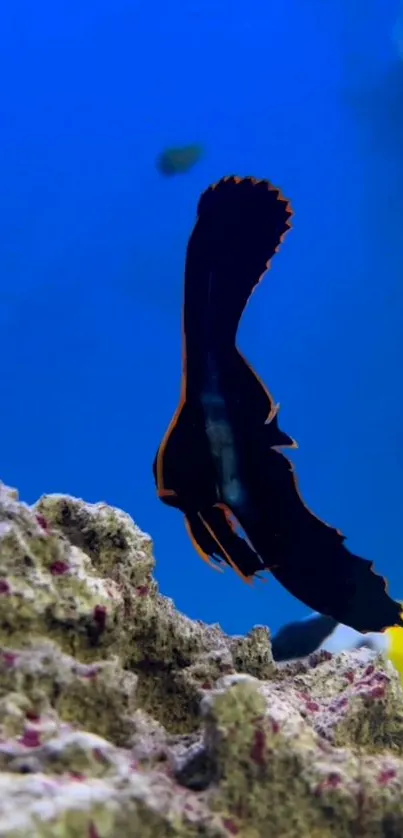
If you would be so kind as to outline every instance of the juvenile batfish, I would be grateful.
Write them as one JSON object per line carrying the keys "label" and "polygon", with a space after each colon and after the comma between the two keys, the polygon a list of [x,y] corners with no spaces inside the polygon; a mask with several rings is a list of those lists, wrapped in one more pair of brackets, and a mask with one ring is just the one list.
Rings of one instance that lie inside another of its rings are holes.
{"label": "juvenile batfish", "polygon": [[268,390],[235,345],[240,320],[250,295],[260,281],[290,226],[291,205],[269,181],[233,176],[222,179],[203,193],[199,202],[196,223],[187,246],[183,315],[183,370],[180,403],[162,441],[154,462],[154,475],[159,499],[183,512],[190,537],[201,556],[214,564],[228,563],[248,582],[260,571],[269,570],[288,591],[312,609],[361,632],[378,631],[403,623],[400,604],[387,595],[385,580],[373,571],[372,563],[348,551],[343,534],[318,518],[305,504],[299,492],[292,464],[280,449],[295,446],[293,439],[278,426],[278,408]]}

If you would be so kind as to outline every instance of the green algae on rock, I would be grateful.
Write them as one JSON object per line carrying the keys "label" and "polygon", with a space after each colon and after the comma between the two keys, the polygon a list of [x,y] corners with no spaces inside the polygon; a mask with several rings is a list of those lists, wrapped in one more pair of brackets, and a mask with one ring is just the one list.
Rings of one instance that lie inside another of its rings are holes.
{"label": "green algae on rock", "polygon": [[401,838],[403,832],[403,695],[399,679],[393,668],[367,650],[332,657],[322,653],[292,664],[277,667],[272,660],[269,631],[255,626],[247,637],[228,637],[218,625],[208,626],[180,614],[170,600],[160,594],[153,576],[154,562],[151,539],[139,530],[128,515],[105,504],[92,504],[60,495],[43,496],[33,508],[19,502],[17,493],[0,484],[0,838],[114,838],[123,835],[133,838],[227,838],[348,838],[352,836]]}

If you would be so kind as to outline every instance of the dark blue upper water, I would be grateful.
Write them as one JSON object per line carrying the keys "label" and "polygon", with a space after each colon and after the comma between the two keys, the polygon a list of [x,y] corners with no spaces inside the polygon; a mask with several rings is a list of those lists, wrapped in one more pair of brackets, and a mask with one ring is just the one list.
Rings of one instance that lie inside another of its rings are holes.
{"label": "dark blue upper water", "polygon": [[[0,476],[30,502],[43,492],[60,491],[124,507],[155,539],[158,578],[163,591],[191,616],[221,623],[230,632],[242,632],[259,622],[276,628],[285,620],[302,616],[307,610],[272,581],[247,589],[231,570],[219,576],[201,562],[188,541],[181,516],[156,501],[151,469],[154,453],[177,402],[180,380],[180,311],[184,255],[199,196],[208,183],[230,172],[271,178],[291,200],[295,211],[294,228],[248,308],[241,328],[240,345],[282,406],[281,425],[301,446],[293,455],[304,497],[316,513],[345,532],[352,550],[375,561],[377,569],[388,577],[393,595],[403,597],[403,386],[403,58],[403,26],[398,27],[399,1],[266,0],[151,3],[123,0],[64,1],[7,0],[0,11],[0,343],[1,351]],[[187,175],[165,180],[154,167],[155,158],[165,146],[204,143],[206,158]]]}

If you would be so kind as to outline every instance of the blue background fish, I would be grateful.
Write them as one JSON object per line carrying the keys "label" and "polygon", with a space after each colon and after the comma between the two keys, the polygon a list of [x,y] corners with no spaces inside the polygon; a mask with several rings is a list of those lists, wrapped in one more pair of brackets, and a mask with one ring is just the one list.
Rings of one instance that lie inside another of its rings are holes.
{"label": "blue background fish", "polygon": [[[0,241],[0,344],[3,361],[1,393],[2,480],[19,486],[25,500],[32,501],[43,491],[62,491],[123,506],[154,538],[161,588],[192,616],[219,622],[230,632],[242,633],[255,623],[267,623],[274,629],[308,611],[272,579],[249,590],[230,570],[220,576],[195,559],[180,518],[157,500],[149,465],[177,402],[180,367],[180,316],[184,254],[199,194],[226,171],[254,172],[272,178],[293,198],[295,229],[272,272],[270,283],[254,296],[242,323],[239,345],[280,404],[283,425],[300,446],[292,455],[306,501],[316,513],[348,534],[347,547],[374,561],[376,570],[388,577],[392,596],[403,589],[403,535],[401,525],[403,457],[401,445],[403,398],[399,382],[403,359],[402,318],[403,121],[396,106],[403,94],[403,66],[395,35],[400,3],[384,0],[331,3],[320,0],[238,3],[198,3],[187,10],[178,0],[158,7],[117,0],[57,7],[49,2],[28,5],[16,0],[2,11],[1,73],[8,80],[2,94]],[[154,164],[161,149],[183,142],[197,139],[209,154],[183,178],[162,179]]]}

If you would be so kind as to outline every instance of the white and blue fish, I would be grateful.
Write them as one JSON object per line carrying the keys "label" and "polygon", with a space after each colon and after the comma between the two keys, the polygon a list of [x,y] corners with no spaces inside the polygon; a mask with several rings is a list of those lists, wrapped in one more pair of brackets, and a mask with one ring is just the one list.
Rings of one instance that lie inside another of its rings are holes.
{"label": "white and blue fish", "polygon": [[274,660],[280,663],[303,658],[316,651],[324,650],[333,653],[362,648],[369,648],[389,659],[398,672],[403,684],[403,628],[399,627],[388,628],[383,632],[371,632],[363,634],[354,629],[340,623],[328,616],[313,612],[303,619],[286,624],[272,637],[272,647]]}

